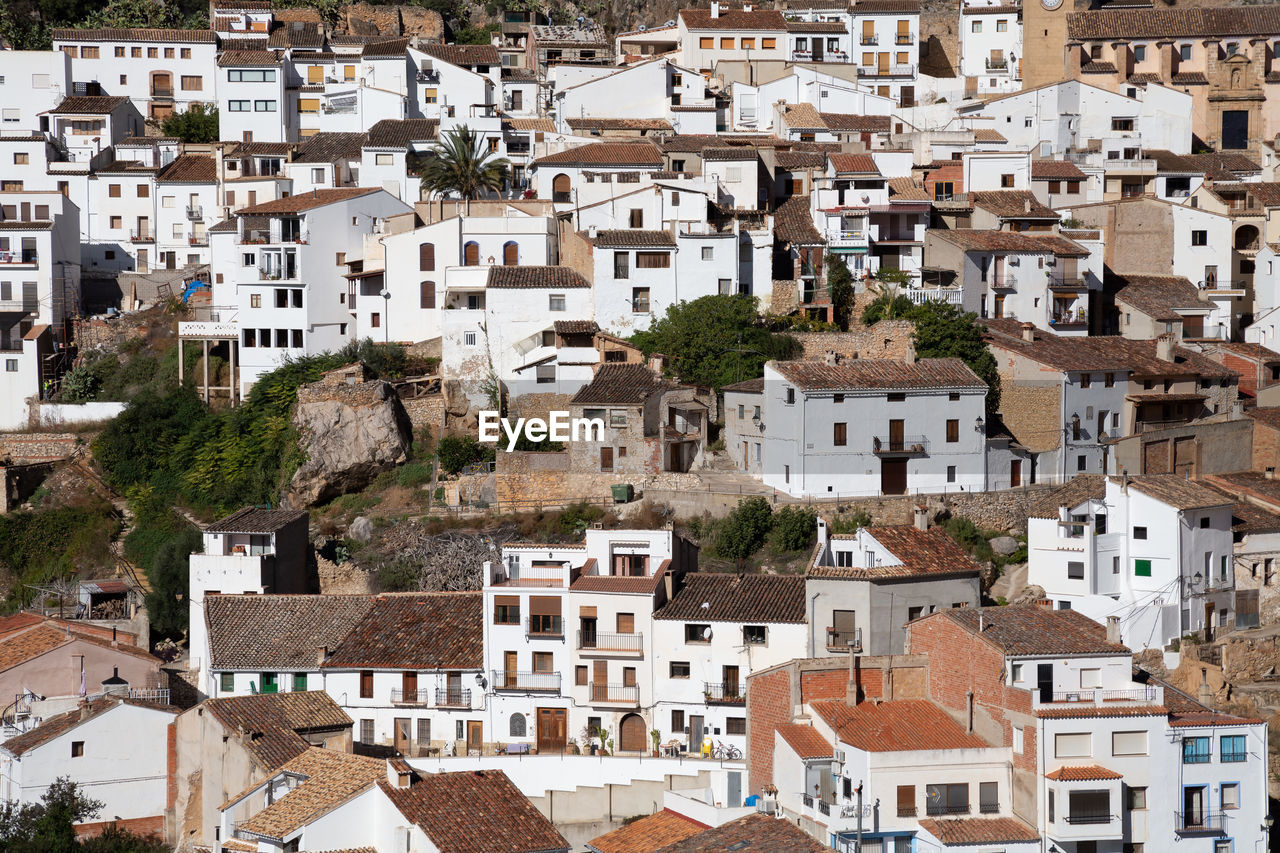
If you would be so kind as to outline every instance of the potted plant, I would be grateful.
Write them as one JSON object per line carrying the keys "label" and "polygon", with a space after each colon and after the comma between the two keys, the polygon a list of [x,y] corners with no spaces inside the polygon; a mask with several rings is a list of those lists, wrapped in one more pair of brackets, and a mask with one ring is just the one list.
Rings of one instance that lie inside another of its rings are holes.
{"label": "potted plant", "polygon": [[569,738],[566,746],[569,754],[577,755],[582,754],[575,738]]}
{"label": "potted plant", "polygon": [[605,728],[601,727],[596,730],[596,736],[600,743],[601,754],[608,755],[612,754],[612,741],[609,737],[608,731]]}
{"label": "potted plant", "polygon": [[581,735],[583,746],[589,754],[595,756],[597,749],[595,741],[595,732],[590,726],[584,726]]}
{"label": "potted plant", "polygon": [[650,734],[653,745],[652,756],[657,758],[659,754],[660,732],[657,728],[650,730]]}

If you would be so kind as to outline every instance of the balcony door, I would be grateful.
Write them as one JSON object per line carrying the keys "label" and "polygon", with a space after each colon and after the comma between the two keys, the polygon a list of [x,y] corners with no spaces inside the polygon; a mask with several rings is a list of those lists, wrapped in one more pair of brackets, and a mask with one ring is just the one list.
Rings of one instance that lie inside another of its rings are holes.
{"label": "balcony door", "polygon": [[705,717],[698,715],[690,715],[689,722],[687,748],[690,753],[698,754],[705,731]]}
{"label": "balcony door", "polygon": [[504,654],[504,686],[508,689],[514,689],[517,685],[518,657],[516,651],[506,651]]}
{"label": "balcony door", "polygon": [[1202,786],[1184,788],[1183,797],[1183,826],[1187,828],[1203,827],[1207,820],[1207,801],[1206,788]]}
{"label": "balcony door", "polygon": [[592,701],[606,701],[608,698],[608,662],[605,660],[595,660],[593,664]]}
{"label": "balcony door", "polygon": [[446,698],[449,705],[458,705],[462,704],[462,677],[461,673],[449,673],[446,677]]}
{"label": "balcony door", "polygon": [[904,449],[904,420],[900,419],[893,419],[889,421],[889,451],[900,452]]}
{"label": "balcony door", "polygon": [[726,699],[739,696],[739,666],[727,666],[722,667],[723,679],[723,694]]}

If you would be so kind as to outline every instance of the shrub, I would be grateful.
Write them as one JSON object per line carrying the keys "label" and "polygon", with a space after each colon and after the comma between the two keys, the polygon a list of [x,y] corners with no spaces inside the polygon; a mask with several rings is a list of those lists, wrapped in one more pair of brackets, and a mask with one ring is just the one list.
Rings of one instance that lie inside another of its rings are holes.
{"label": "shrub", "polygon": [[69,403],[77,403],[90,401],[94,399],[100,384],[97,376],[85,365],[71,369],[63,378],[61,391],[62,399]]}
{"label": "shrub", "polygon": [[872,520],[870,515],[865,510],[858,508],[844,516],[838,516],[829,522],[829,532],[833,535],[852,535],[859,529],[871,525]]}
{"label": "shrub", "polygon": [[483,461],[492,461],[495,457],[493,448],[482,445],[475,437],[469,436],[446,436],[441,438],[437,444],[437,456],[442,470],[451,474],[456,474],[469,465]]}
{"label": "shrub", "polygon": [[751,497],[740,500],[739,504],[724,520],[715,537],[713,545],[716,554],[727,559],[746,559],[759,549],[769,534],[773,518],[772,508],[764,497]]}
{"label": "shrub", "polygon": [[769,539],[771,549],[776,553],[781,553],[800,550],[811,546],[815,542],[817,515],[813,509],[801,507],[785,506],[774,514]]}
{"label": "shrub", "polygon": [[430,482],[432,474],[432,467],[430,462],[410,462],[400,467],[396,473],[396,481],[399,486],[412,488]]}

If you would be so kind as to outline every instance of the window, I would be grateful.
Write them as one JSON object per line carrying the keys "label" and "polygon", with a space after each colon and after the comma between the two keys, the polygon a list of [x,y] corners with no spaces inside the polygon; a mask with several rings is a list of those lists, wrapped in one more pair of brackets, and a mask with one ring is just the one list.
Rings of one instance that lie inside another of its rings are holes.
{"label": "window", "polygon": [[556,312],[562,312],[566,310],[565,294],[549,294],[549,311]]}
{"label": "window", "polygon": [[588,673],[588,667],[580,665],[575,667],[575,686],[586,686],[589,680]]}
{"label": "window", "polygon": [[261,302],[262,298],[261,294],[256,293],[250,295],[250,308],[261,308],[262,306]]}
{"label": "window", "polygon": [[123,226],[123,221],[121,216],[109,216],[109,227],[112,229],[121,229]]}
{"label": "window", "polygon": [[147,57],[153,59],[159,58],[159,49],[156,47],[147,47]]}
{"label": "window", "polygon": [[687,661],[671,661],[669,665],[669,677],[675,679],[686,679],[690,677],[690,663]]}
{"label": "window", "polygon": [[277,102],[273,100],[254,100],[254,112],[275,112],[277,108]]}
{"label": "window", "polygon": [[230,100],[228,103],[228,112],[247,112],[250,108],[250,101],[246,100]]}
{"label": "window", "polygon": [[145,184],[138,184],[136,188],[136,194],[138,198],[147,198],[150,196],[149,185]]}
{"label": "window", "polygon": [[722,37],[720,40],[720,50],[733,50],[735,45],[735,39],[731,37]]}
{"label": "window", "polygon": [[1151,577],[1151,561],[1148,559],[1135,559],[1134,564],[1134,573],[1136,577]]}
{"label": "window", "polygon": [[1239,763],[1247,760],[1246,739],[1244,735],[1230,735],[1220,737],[1220,762],[1225,763]]}
{"label": "window", "polygon": [[473,331],[464,331],[463,336],[463,346],[476,346],[477,340],[477,333]]}
{"label": "window", "polygon": [[838,422],[833,424],[833,445],[842,447],[847,445],[847,422]]}
{"label": "window", "polygon": [[520,624],[520,611],[519,598],[515,596],[499,596],[495,598],[494,624],[515,625]]}
{"label": "window", "polygon": [[614,279],[629,279],[629,252],[614,252]]}
{"label": "window", "polygon": [[[359,742],[371,745],[374,741],[374,720],[370,719],[362,719],[360,722],[360,733]],[[458,724],[461,725],[461,720]]]}
{"label": "window", "polygon": [[118,184],[108,184],[108,196],[112,198],[117,198],[121,197],[121,186]]}
{"label": "window", "polygon": [[926,785],[926,812],[930,815],[957,815],[969,813],[968,790],[968,783],[952,784]]}
{"label": "window", "polygon": [[999,812],[998,799],[998,784],[995,782],[979,782],[979,809],[981,813],[988,814]]}
{"label": "window", "polygon": [[1183,741],[1183,764],[1204,764],[1210,762],[1210,737],[1186,737]]}
{"label": "window", "polygon": [[776,38],[764,37],[761,41],[761,45],[762,49],[769,50],[776,49]]}
{"label": "window", "polygon": [[954,443],[959,441],[959,419],[948,419],[946,422],[946,443]]}
{"label": "window", "polygon": [[361,670],[359,677],[359,698],[373,698],[373,671],[369,670]]}
{"label": "window", "polygon": [[1186,61],[1191,59],[1193,46],[1190,44],[1183,44],[1179,46],[1180,60]]}
{"label": "window", "polygon": [[1014,188],[1014,174],[1002,174],[1000,184],[1002,188]]}
{"label": "window", "polygon": [[948,465],[946,471],[946,483],[952,483],[956,482],[956,465]]}
{"label": "window", "polygon": [[1012,749],[1015,755],[1024,753],[1025,737],[1025,731],[1020,727],[1014,727],[1012,730]]}
{"label": "window", "polygon": [[192,52],[190,48],[181,48],[179,54],[181,59],[192,59]]}
{"label": "window", "polygon": [[627,414],[626,410],[620,409],[614,409],[609,411],[609,427],[621,429],[627,427]]}
{"label": "window", "polygon": [[292,688],[294,692],[306,692],[308,688],[307,681],[308,678],[307,673],[294,673],[292,679]]}
{"label": "window", "polygon": [[924,612],[924,608],[921,606],[908,607],[908,621],[913,621],[920,618]]}
{"label": "window", "polygon": [[420,283],[420,309],[434,309],[436,306],[436,287],[434,281],[424,281]]}
{"label": "window", "polygon": [[700,37],[699,42],[699,48],[705,50],[714,48],[714,41],[713,37]]}
{"label": "window", "polygon": [[1003,19],[996,22],[996,28],[997,32],[1002,33],[1007,32],[1008,28],[1008,21]]}
{"label": "window", "polygon": [[741,48],[744,50],[754,50],[756,46],[755,43],[756,42],[755,38],[743,37],[741,40]]}
{"label": "window", "polygon": [[696,643],[697,644],[710,643],[710,625],[702,624],[687,623],[685,626],[685,640],[686,644]]}
{"label": "window", "polygon": [[726,721],[725,731],[726,735],[746,735],[746,717],[728,717]]}
{"label": "window", "polygon": [[629,214],[629,227],[633,229],[639,229],[644,227],[644,213],[643,209],[630,209]]}
{"label": "window", "polygon": [[767,642],[767,630],[766,626],[759,626],[747,625],[743,627],[743,641],[745,645],[765,645]]}
{"label": "window", "polygon": [[1137,540],[1147,540],[1147,528],[1144,526],[1135,526],[1133,529],[1133,538]]}
{"label": "window", "polygon": [[1191,244],[1194,246],[1207,246],[1207,230],[1200,230],[1198,229],[1191,232]]}
{"label": "window", "polygon": [[525,738],[527,727],[525,715],[519,712],[515,712],[510,715],[509,722],[509,736],[513,738]]}
{"label": "window", "polygon": [[792,386],[785,389],[785,404],[791,405],[795,403],[795,390]]}
{"label": "window", "polygon": [[84,741],[73,741],[71,744],[71,757],[82,757],[84,754]]}
{"label": "window", "polygon": [[673,733],[679,733],[683,731],[685,727],[685,718],[683,710],[671,710],[671,729]]}
{"label": "window", "polygon": [[1225,811],[1239,809],[1239,783],[1222,783],[1220,791],[1221,793],[1221,809]]}
{"label": "window", "polygon": [[181,88],[186,91],[202,91],[203,87],[203,77],[196,75],[182,75],[180,79]]}
{"label": "window", "polygon": [[1126,808],[1131,811],[1147,810],[1147,788],[1143,786],[1141,787],[1126,787]]}
{"label": "window", "polygon": [[976,34],[980,34],[982,31],[982,21],[974,19],[971,23],[971,33]]}
{"label": "window", "polygon": [[1111,130],[1121,132],[1130,132],[1134,130],[1134,118],[1117,118],[1113,117],[1111,123]]}
{"label": "window", "polygon": [[1080,561],[1069,561],[1067,565],[1067,575],[1068,579],[1084,579],[1084,563]]}
{"label": "window", "polygon": [[1148,754],[1148,733],[1144,731],[1117,731],[1112,733],[1112,756],[1135,756]]}
{"label": "window", "polygon": [[1091,734],[1087,732],[1081,733],[1060,733],[1055,736],[1055,758],[1084,758],[1091,757]]}
{"label": "window", "polygon": [[651,309],[650,294],[650,288],[633,288],[632,293],[632,307],[634,313],[650,313]]}

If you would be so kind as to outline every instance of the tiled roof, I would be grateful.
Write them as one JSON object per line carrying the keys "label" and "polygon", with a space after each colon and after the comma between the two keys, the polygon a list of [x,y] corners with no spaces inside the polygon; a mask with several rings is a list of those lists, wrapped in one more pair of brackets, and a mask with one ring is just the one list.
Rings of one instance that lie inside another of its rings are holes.
{"label": "tiled roof", "polygon": [[570,117],[565,119],[566,125],[574,130],[638,130],[673,131],[672,125],[664,119],[658,118],[633,118],[599,117],[584,116],[586,117]]}
{"label": "tiled roof", "polygon": [[66,632],[47,625],[42,625],[13,636],[0,642],[0,673],[58,648],[70,642],[71,638]]}
{"label": "tiled roof", "polygon": [[501,770],[476,770],[470,771],[422,774],[407,788],[394,787],[383,781],[378,783],[382,790],[404,817],[418,826],[441,853],[551,853],[555,851],[569,851],[570,845]]}
{"label": "tiled roof", "polygon": [[214,522],[205,528],[205,533],[230,533],[255,534],[276,532],[299,519],[307,516],[306,511],[281,509],[262,509],[255,507],[246,507]]}
{"label": "tiled roof", "polygon": [[396,59],[404,57],[407,51],[410,39],[405,38],[399,38],[390,40],[365,44],[360,55],[365,59]]}
{"label": "tiled roof", "polygon": [[833,745],[811,725],[786,724],[777,726],[776,731],[802,760],[830,758],[834,755]]}
{"label": "tiled roof", "polygon": [[1207,85],[1208,81],[1207,77],[1203,72],[1193,71],[1180,71],[1171,76],[1170,81],[1176,85]]}
{"label": "tiled roof", "polygon": [[359,159],[362,155],[362,150],[368,139],[368,134],[361,132],[320,132],[301,143],[293,162],[299,163],[330,163],[340,159]]}
{"label": "tiled roof", "polygon": [[987,844],[1026,843],[1039,841],[1039,836],[1035,829],[1015,817],[999,817],[995,818],[927,818],[919,820],[920,825],[946,846],[967,846]]}
{"label": "tiled roof", "polygon": [[919,0],[856,0],[852,5],[853,14],[872,14],[903,13],[912,14],[920,12],[921,5]]}
{"label": "tiled roof", "polygon": [[139,42],[166,42],[191,44],[198,43],[216,44],[216,37],[210,29],[97,28],[81,29],[54,28],[50,36],[54,42],[77,41]]}
{"label": "tiled roof", "polygon": [[274,67],[280,65],[280,58],[274,53],[267,50],[236,50],[222,52],[218,57],[218,66],[223,67]]}
{"label": "tiled roof", "polygon": [[1081,41],[1146,38],[1208,38],[1216,36],[1262,36],[1280,34],[1280,5],[1211,8],[1155,9],[1112,9],[1071,13],[1067,15],[1068,40]]}
{"label": "tiled roof", "polygon": [[652,143],[645,141],[639,142],[596,142],[551,154],[534,161],[534,166],[566,165],[609,166],[615,167],[630,166],[659,168],[662,164],[662,155]]}
{"label": "tiled roof", "polygon": [[437,138],[439,127],[439,119],[384,119],[374,124],[368,131],[368,146],[375,148],[408,148],[411,143],[431,141]]}
{"label": "tiled roof", "polygon": [[801,623],[805,622],[805,578],[799,575],[786,575],[736,574],[701,571],[686,573],[683,584],[670,601],[653,614],[655,619],[701,622],[744,622]]}
{"label": "tiled roof", "polygon": [[67,96],[49,113],[53,115],[107,115],[120,106],[128,102],[129,98],[122,96]]}
{"label": "tiled roof", "polygon": [[1238,533],[1267,532],[1275,532],[1280,531],[1280,515],[1249,503],[1235,502],[1232,509],[1232,531]]}
{"label": "tiled roof", "polygon": [[747,11],[730,9],[722,12],[716,19],[712,17],[709,9],[683,9],[678,13],[687,30],[728,30],[751,31],[786,31],[786,20],[780,12],[773,10],[759,10]]}
{"label": "tiled roof", "polygon": [[739,146],[726,146],[724,147],[712,147],[704,148],[702,154],[703,160],[716,162],[751,161],[757,160],[759,155],[756,149]]}
{"label": "tiled roof", "polygon": [[764,378],[755,378],[723,386],[721,389],[724,392],[749,393],[762,393],[764,385]]}
{"label": "tiled roof", "polygon": [[740,850],[750,853],[822,853],[830,850],[804,831],[789,821],[758,813],[737,819],[657,849],[652,853],[735,853]]}
{"label": "tiled roof", "polygon": [[539,131],[553,133],[555,132],[555,127],[553,121],[548,118],[531,118],[507,117],[503,119],[504,125],[508,126],[511,130],[522,131]]}
{"label": "tiled roof", "polygon": [[1115,294],[1115,301],[1123,303],[1137,311],[1159,321],[1180,320],[1181,316],[1176,309],[1185,308],[1204,309],[1208,304],[1200,300],[1200,292],[1186,277],[1169,275],[1151,275],[1117,274],[1113,277],[1118,284],[1124,284]]}
{"label": "tiled roof", "polygon": [[789,171],[797,171],[807,169],[821,169],[825,164],[825,156],[817,152],[789,151],[779,151],[775,156],[775,162],[778,169]]}
{"label": "tiled roof", "polygon": [[1071,508],[1077,507],[1089,500],[1100,500],[1105,496],[1106,480],[1103,475],[1078,474],[1063,485],[1053,489],[1034,500],[1028,507],[1028,517],[1042,519],[1057,519],[1059,515],[1059,507],[1064,506]]}
{"label": "tiled roof", "polygon": [[1044,719],[1085,719],[1094,718],[1168,716],[1169,709],[1161,705],[1111,705],[1106,703],[1098,705],[1082,704],[1075,707],[1043,707],[1035,711],[1035,716]]}
{"label": "tiled roof", "polygon": [[[267,44],[271,48],[283,49],[290,48],[320,48],[324,46],[324,25],[318,20],[313,21],[294,20],[286,23],[282,22],[273,28],[268,38]],[[309,52],[293,54],[293,60],[304,62],[308,59],[320,57],[315,53]]]}
{"label": "tiled roof", "polygon": [[1093,781],[1110,780],[1123,778],[1122,774],[1097,765],[1088,765],[1086,766],[1072,766],[1062,767],[1045,774],[1045,778],[1056,781]]}
{"label": "tiled roof", "polygon": [[1248,182],[1243,185],[1244,190],[1256,199],[1263,207],[1275,207],[1280,206],[1280,182]]}
{"label": "tiled roof", "polygon": [[245,821],[238,824],[237,828],[258,835],[282,841],[285,836],[308,825],[386,777],[387,773],[385,761],[324,748],[313,747],[284,764],[279,770],[304,777],[296,787]]}
{"label": "tiled roof", "polygon": [[[1215,489],[1194,480],[1189,480],[1177,474],[1150,474],[1127,477],[1129,487],[1172,507],[1181,510],[1198,509],[1229,505],[1233,502],[1222,493]],[[1113,483],[1122,483],[1121,478],[1111,477]]]}
{"label": "tiled roof", "polygon": [[890,178],[888,182],[890,201],[932,201],[932,197],[922,185],[916,184],[911,177]]}
{"label": "tiled roof", "polygon": [[1030,190],[993,190],[969,193],[973,205],[993,213],[1002,218],[1038,218],[1059,219],[1058,214],[1038,201]]}
{"label": "tiled roof", "polygon": [[571,400],[572,404],[586,405],[601,404],[638,405],[644,402],[654,393],[672,387],[644,364],[606,364],[597,371],[591,382],[579,389]]}
{"label": "tiled roof", "polygon": [[708,827],[671,810],[665,809],[658,812],[635,820],[618,829],[588,841],[586,846],[596,853],[649,853],[665,845],[680,841],[704,831]]}
{"label": "tiled roof", "polygon": [[311,731],[323,732],[350,728],[352,721],[326,692],[308,691],[206,699],[202,707],[220,721],[234,739],[241,730],[250,733],[244,740],[244,748],[266,769],[274,769],[311,748],[300,733]]}
{"label": "tiled roof", "polygon": [[373,605],[370,595],[255,595],[209,595],[205,601],[205,616],[209,637],[211,669],[219,670],[284,671],[304,671],[317,669],[319,649],[336,647]]}
{"label": "tiled roof", "polygon": [[363,617],[333,650],[324,665],[325,669],[384,668],[406,670],[477,669],[482,667],[483,600],[480,592],[387,593],[376,597]]}
{"label": "tiled roof", "polygon": [[1275,430],[1280,430],[1280,407],[1265,407],[1260,406],[1250,408],[1245,410],[1246,414],[1260,424]]}
{"label": "tiled roof", "polygon": [[1009,142],[1007,138],[993,128],[978,128],[974,130],[974,137],[976,142],[1001,143]]}
{"label": "tiled roof", "polygon": [[286,142],[267,142],[263,141],[255,142],[232,141],[220,143],[225,146],[229,146],[228,154],[232,156],[282,156],[291,152],[294,148],[294,144]]}
{"label": "tiled roof", "polygon": [[1086,176],[1077,165],[1069,161],[1048,159],[1032,160],[1032,180],[1062,180],[1075,181],[1084,180]]}
{"label": "tiled roof", "polygon": [[848,34],[848,28],[843,22],[831,21],[814,22],[810,21],[788,21],[785,22],[787,31],[792,33],[835,34]]}
{"label": "tiled roof", "polygon": [[872,156],[867,154],[832,154],[828,156],[836,174],[848,174],[877,175],[881,174]]}
{"label": "tiled roof", "polygon": [[491,44],[475,45],[459,44],[426,43],[418,46],[417,49],[435,58],[454,65],[464,67],[479,65],[500,66],[501,57],[497,48]]}
{"label": "tiled roof", "polygon": [[1161,75],[1154,73],[1132,73],[1128,78],[1128,83],[1143,85],[1154,83],[1158,84],[1163,82]]}
{"label": "tiled roof", "polygon": [[825,123],[815,106],[806,102],[781,105],[781,112],[789,128],[798,129],[826,128]]}
{"label": "tiled roof", "polygon": [[563,335],[594,334],[599,331],[599,326],[594,320],[557,320],[553,322],[554,331],[558,334]]}
{"label": "tiled roof", "polygon": [[659,230],[629,229],[608,229],[597,231],[595,237],[589,239],[595,246],[603,248],[673,249],[677,246],[670,232]]}
{"label": "tiled roof", "polygon": [[956,358],[922,359],[913,362],[891,359],[847,359],[833,365],[817,360],[779,361],[772,364],[781,375],[804,391],[837,391],[859,389],[983,388],[988,387],[964,362]]}
{"label": "tiled roof", "polygon": [[838,132],[889,132],[891,125],[889,116],[821,112],[820,117],[828,129]]}
{"label": "tiled roof", "polygon": [[887,752],[985,748],[989,745],[977,735],[968,733],[939,707],[927,700],[902,700],[852,705],[840,700],[822,700],[811,703],[812,710],[835,731],[839,741],[868,752]]}
{"label": "tiled roof", "polygon": [[778,206],[775,212],[774,235],[780,241],[797,245],[825,245],[825,239],[815,226],[811,215],[809,194],[798,196],[793,196]]}
{"label": "tiled roof", "polygon": [[[83,722],[81,708],[77,707],[72,710],[46,719],[36,727],[4,741],[0,746],[11,755],[20,756],[74,729]],[[178,708],[170,706],[139,702],[113,697],[100,696],[87,701],[91,719],[125,702],[173,714],[178,713]]]}
{"label": "tiled roof", "polygon": [[524,68],[504,67],[500,70],[502,79],[514,82],[537,82],[537,70]]}
{"label": "tiled roof", "polygon": [[1117,69],[1114,63],[1106,61],[1093,60],[1083,64],[1081,68],[1081,74],[1094,75],[1113,74],[1117,73]]}
{"label": "tiled roof", "polygon": [[1031,604],[984,608],[963,608],[938,611],[923,618],[928,619],[950,619],[969,632],[980,636],[1010,656],[1047,655],[1130,655],[1130,650],[1122,644],[1107,642],[1105,627],[1074,610],[1053,610]]}
{"label": "tiled roof", "polygon": [[1156,354],[1156,342],[1149,340],[1132,340],[1116,336],[1097,336],[1066,338],[1038,329],[1032,330],[1033,342],[1024,341],[1019,321],[1007,319],[988,319],[981,322],[987,327],[989,344],[1024,356],[1064,371],[1097,371],[1130,370],[1133,377],[1190,376],[1229,379],[1238,375],[1204,355],[1182,347],[1175,347],[1173,361],[1160,360]]}
{"label": "tiled roof", "polygon": [[177,157],[157,175],[156,180],[161,183],[217,183],[216,163],[212,157],[198,154],[182,154]]}
{"label": "tiled roof", "polygon": [[498,288],[590,288],[590,283],[574,268],[566,266],[518,266],[496,265],[489,268],[486,287],[491,289]]}
{"label": "tiled roof", "polygon": [[1067,257],[1087,257],[1089,253],[1085,248],[1074,242],[1056,235],[1032,236],[1030,232],[999,231],[979,229],[930,229],[929,233],[969,251],[1034,253],[1039,254],[1051,253],[1058,255],[1065,250]]}
{"label": "tiled roof", "polygon": [[588,592],[605,592],[652,595],[662,581],[665,569],[661,569],[650,576],[621,576],[590,574],[581,574],[570,585],[570,590]]}
{"label": "tiled roof", "polygon": [[922,531],[910,525],[868,527],[866,532],[898,559],[900,564],[865,567],[811,566],[808,573],[810,577],[839,579],[880,580],[978,574],[981,567],[940,528]]}
{"label": "tiled roof", "polygon": [[383,191],[378,188],[352,187],[344,188],[316,189],[312,191],[273,200],[237,211],[237,215],[278,214],[301,213],[316,208]]}
{"label": "tiled roof", "polygon": [[[1255,174],[1261,171],[1260,165],[1242,154],[1227,152],[1211,152],[1205,153],[1182,155],[1184,159],[1192,163],[1195,167],[1216,180],[1231,180],[1231,176],[1238,176]],[[1280,6],[1276,6],[1277,11],[1280,11]]]}

